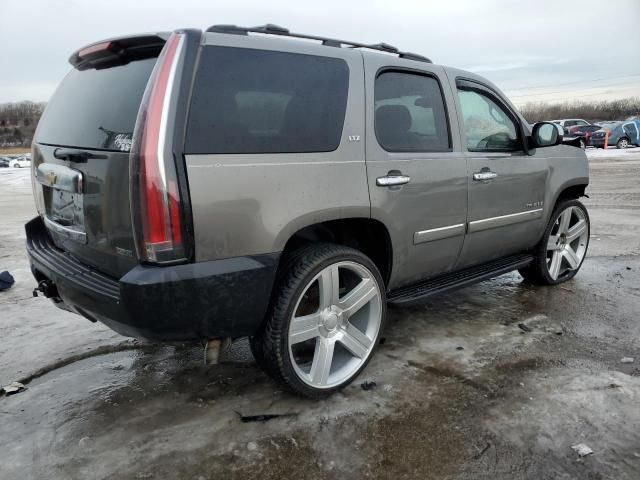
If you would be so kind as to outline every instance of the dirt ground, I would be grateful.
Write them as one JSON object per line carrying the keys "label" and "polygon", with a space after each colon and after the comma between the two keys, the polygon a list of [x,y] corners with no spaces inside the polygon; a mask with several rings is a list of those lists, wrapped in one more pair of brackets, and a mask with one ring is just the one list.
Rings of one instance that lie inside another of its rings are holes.
{"label": "dirt ground", "polygon": [[[28,389],[20,393],[0,398],[0,478],[95,479],[229,479],[242,478],[281,479],[441,478],[454,479],[639,479],[640,472],[640,148],[623,151],[589,151],[592,180],[586,201],[593,222],[588,258],[577,278],[559,287],[528,287],[516,272],[430,301],[419,307],[391,309],[384,343],[357,382],[326,401],[314,402],[289,396],[258,370],[247,351],[246,341],[237,341],[228,357],[236,361],[213,367],[203,367],[201,348],[190,345],[153,345],[121,337],[103,326],[54,308],[48,300],[30,295],[34,286],[25,257],[23,223],[34,215],[28,171],[0,169],[0,270],[9,270],[17,280],[13,288],[0,294],[0,385],[23,379]],[[242,422],[240,415],[289,414],[266,422]],[[595,453],[580,458],[570,446],[585,442]],[[377,382],[369,391],[360,387],[365,380]],[[620,362],[623,357],[634,357],[633,363]]]}
{"label": "dirt ground", "polygon": [[31,152],[30,148],[19,147],[15,147],[13,148],[0,148],[0,156],[4,155],[17,154],[22,154]]}

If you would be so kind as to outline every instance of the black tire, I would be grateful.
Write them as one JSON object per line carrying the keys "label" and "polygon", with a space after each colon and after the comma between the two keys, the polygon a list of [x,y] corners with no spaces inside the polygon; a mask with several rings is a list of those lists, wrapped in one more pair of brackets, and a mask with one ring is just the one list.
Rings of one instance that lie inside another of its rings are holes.
{"label": "black tire", "polygon": [[580,140],[580,148],[584,150],[587,146],[585,141],[582,137]]}
{"label": "black tire", "polygon": [[[554,285],[568,281],[576,275],[580,269],[586,256],[590,234],[590,221],[588,213],[584,205],[578,199],[571,199],[558,202],[551,216],[542,238],[536,247],[532,251],[535,257],[532,263],[528,266],[518,271],[527,282],[539,285]],[[551,277],[547,263],[547,243],[552,230],[561,213],[570,206],[577,207],[583,211],[587,224],[587,242],[583,258],[577,268],[566,272],[554,279]]]}
{"label": "black tire", "polygon": [[[334,244],[320,243],[307,246],[293,252],[283,259],[274,287],[272,300],[267,313],[264,325],[257,335],[250,339],[250,343],[253,355],[262,369],[292,393],[314,399],[325,398],[351,383],[366,366],[373,355],[383,331],[386,314],[386,299],[384,283],[376,265],[365,255],[356,249]],[[302,380],[296,372],[289,354],[288,335],[290,322],[299,297],[303,294],[308,284],[317,274],[330,265],[342,261],[350,261],[360,264],[370,271],[378,285],[381,297],[381,319],[377,336],[373,342],[373,349],[361,366],[347,379],[338,385],[330,388],[313,387]]]}
{"label": "black tire", "polygon": [[[621,149],[628,148],[630,144],[629,139],[625,137],[622,137],[617,141],[616,146],[617,149]],[[623,146],[623,144],[626,140],[626,146]]]}
{"label": "black tire", "polygon": [[17,162],[15,165],[14,163],[14,168],[21,168],[21,167]]}

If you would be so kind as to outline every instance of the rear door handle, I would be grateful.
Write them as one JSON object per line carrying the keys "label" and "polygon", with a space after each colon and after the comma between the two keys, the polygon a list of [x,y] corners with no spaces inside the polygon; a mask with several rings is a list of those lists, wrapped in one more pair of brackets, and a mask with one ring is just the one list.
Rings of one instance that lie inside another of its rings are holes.
{"label": "rear door handle", "polygon": [[494,179],[498,176],[497,173],[493,172],[489,170],[482,170],[482,171],[474,173],[473,176],[473,180],[478,181],[485,181]]}
{"label": "rear door handle", "polygon": [[410,177],[399,173],[397,174],[389,174],[385,176],[379,177],[376,180],[376,185],[385,187],[394,186],[398,186],[408,184],[410,181]]}

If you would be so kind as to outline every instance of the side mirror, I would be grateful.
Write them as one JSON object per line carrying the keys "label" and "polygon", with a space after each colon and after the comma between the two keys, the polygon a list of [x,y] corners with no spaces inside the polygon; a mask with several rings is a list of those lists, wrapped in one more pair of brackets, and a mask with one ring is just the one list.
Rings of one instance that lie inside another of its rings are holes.
{"label": "side mirror", "polygon": [[563,130],[559,125],[549,122],[538,122],[533,126],[531,139],[533,148],[538,148],[559,145],[563,139]]}

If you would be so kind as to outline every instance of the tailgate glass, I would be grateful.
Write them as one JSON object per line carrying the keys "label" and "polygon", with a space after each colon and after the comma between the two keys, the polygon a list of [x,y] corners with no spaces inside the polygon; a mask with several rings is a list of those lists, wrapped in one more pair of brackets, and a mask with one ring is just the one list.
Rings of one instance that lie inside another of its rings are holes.
{"label": "tailgate glass", "polygon": [[95,149],[121,151],[130,151],[133,132],[142,97],[155,62],[156,57],[132,62],[128,64],[98,70],[92,69],[81,71],[74,69],[67,75],[49,103],[39,124],[36,136],[37,143]]}

